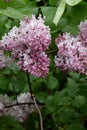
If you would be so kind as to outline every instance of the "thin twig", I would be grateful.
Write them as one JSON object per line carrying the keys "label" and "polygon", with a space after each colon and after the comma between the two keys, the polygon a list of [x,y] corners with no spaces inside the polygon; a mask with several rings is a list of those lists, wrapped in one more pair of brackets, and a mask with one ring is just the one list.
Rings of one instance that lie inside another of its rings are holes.
{"label": "thin twig", "polygon": [[40,119],[40,124],[41,130],[43,130],[43,124],[41,112],[38,106],[34,95],[33,97],[34,103],[36,108],[38,111]]}
{"label": "thin twig", "polygon": [[24,103],[17,103],[9,105],[6,105],[5,108],[8,108],[16,106],[25,105],[34,105],[34,103],[32,102],[28,103],[30,102],[26,102]]}
{"label": "thin twig", "polygon": [[[4,106],[6,107],[4,108],[8,108],[16,106],[27,105],[35,105],[35,103],[33,102],[25,102],[23,103],[16,103]],[[38,103],[39,106],[45,106],[42,104]]]}
{"label": "thin twig", "polygon": [[41,130],[43,130],[43,124],[41,112],[38,106],[36,101],[35,96],[32,92],[32,90],[31,86],[30,77],[29,73],[27,73],[28,84],[31,96],[32,100],[33,98],[34,104],[39,114],[40,120],[40,124]]}

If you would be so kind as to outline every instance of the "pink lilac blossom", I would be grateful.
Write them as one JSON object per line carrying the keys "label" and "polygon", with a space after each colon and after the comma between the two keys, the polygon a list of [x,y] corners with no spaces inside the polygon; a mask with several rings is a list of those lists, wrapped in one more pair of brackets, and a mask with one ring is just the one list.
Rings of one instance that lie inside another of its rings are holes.
{"label": "pink lilac blossom", "polygon": [[64,33],[64,34],[59,36],[56,40],[57,48],[58,46],[58,52],[56,56],[55,57],[55,66],[59,68],[64,71],[65,70],[69,71],[70,72],[74,71],[75,72],[84,73],[82,74],[87,74],[87,49],[79,39],[77,35],[77,37],[73,36],[69,33]]}
{"label": "pink lilac blossom", "polygon": [[1,43],[0,45],[3,50],[7,51],[11,51],[12,56],[16,61],[17,59],[17,63],[19,67],[19,68],[32,74],[39,77],[46,77],[49,71],[49,67],[50,61],[45,52],[48,49],[51,42],[50,28],[44,24],[44,19],[42,19],[40,15],[37,20],[33,14],[31,19],[25,17],[25,19],[20,21],[20,26],[18,27],[14,26],[9,32],[7,36],[6,33],[2,38]]}
{"label": "pink lilac blossom", "polygon": [[[22,67],[23,70],[25,71],[32,72],[30,73],[39,77],[46,77],[46,75],[47,75],[49,71],[49,67],[50,61],[46,54],[44,53],[46,52],[31,52],[31,53],[27,55],[28,54],[24,54],[23,56],[23,60],[19,60],[18,63],[19,66]],[[22,65],[23,63],[23,67]]]}

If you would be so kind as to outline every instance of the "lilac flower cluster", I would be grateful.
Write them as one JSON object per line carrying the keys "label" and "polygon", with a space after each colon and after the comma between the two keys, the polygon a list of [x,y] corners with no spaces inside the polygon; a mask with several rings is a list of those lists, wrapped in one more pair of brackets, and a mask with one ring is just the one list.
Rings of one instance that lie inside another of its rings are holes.
{"label": "lilac flower cluster", "polygon": [[10,99],[7,95],[0,95],[0,117],[4,115],[8,115],[9,117],[9,115],[14,117],[17,121],[22,122],[24,122],[26,119],[28,114],[34,112],[35,110],[35,106],[34,105],[30,105],[27,103],[33,103],[33,101],[31,99],[31,94],[29,93],[23,93],[17,96],[17,101],[15,100]]}
{"label": "lilac flower cluster", "polygon": [[61,35],[57,38],[56,39],[56,43],[58,48],[58,52],[56,56],[55,57],[55,63],[56,67],[57,67],[64,71],[65,70],[70,72],[75,71],[73,72],[78,72],[83,74],[87,74],[87,20],[83,21],[85,22],[81,22],[79,26],[78,26],[80,31],[78,35],[77,36],[73,36],[69,33],[65,33],[62,35]]}
{"label": "lilac flower cluster", "polygon": [[42,19],[40,15],[37,20],[33,14],[31,19],[25,17],[25,19],[20,21],[20,26],[18,27],[14,26],[9,32],[7,36],[6,33],[2,38],[0,45],[3,50],[7,51],[11,51],[12,57],[16,60],[19,67],[19,68],[32,74],[38,77],[46,77],[49,71],[49,67],[50,61],[45,52],[48,48],[51,42],[50,28],[44,24],[44,19]]}

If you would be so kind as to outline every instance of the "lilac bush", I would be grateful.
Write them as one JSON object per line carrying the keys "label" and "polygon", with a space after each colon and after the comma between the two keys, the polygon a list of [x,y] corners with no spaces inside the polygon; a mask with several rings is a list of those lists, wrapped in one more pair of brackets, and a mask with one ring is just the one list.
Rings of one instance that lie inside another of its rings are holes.
{"label": "lilac bush", "polygon": [[[52,0],[5,0],[1,0],[0,3],[0,66],[0,125],[0,129],[6,129],[37,130],[64,130],[79,129],[83,130],[87,129],[87,80],[87,31],[87,20],[78,24],[81,21],[87,17],[87,5],[86,0],[80,1],[82,0],[58,0],[60,1]],[[12,123],[12,117],[17,122]],[[28,16],[33,16],[29,19]],[[77,30],[77,25],[79,26]],[[59,36],[56,38],[57,34]],[[81,12],[79,13],[80,8]],[[20,124],[22,127],[21,129]]]}

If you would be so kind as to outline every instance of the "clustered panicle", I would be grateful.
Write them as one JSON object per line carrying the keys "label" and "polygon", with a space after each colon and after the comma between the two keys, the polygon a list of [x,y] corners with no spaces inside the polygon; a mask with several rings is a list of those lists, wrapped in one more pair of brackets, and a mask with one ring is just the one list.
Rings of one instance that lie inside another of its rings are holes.
{"label": "clustered panicle", "polygon": [[55,66],[59,68],[64,71],[65,70],[69,71],[70,72],[75,71],[73,72],[78,72],[84,74],[86,74],[87,76],[87,21],[86,19],[83,23],[82,21],[78,27],[80,31],[77,36],[73,36],[69,33],[65,33],[61,35],[57,38],[56,37],[56,41],[55,41],[58,48],[58,51],[56,56],[55,57]]}
{"label": "clustered panicle", "polygon": [[42,77],[46,77],[49,71],[49,67],[50,61],[45,52],[48,48],[51,42],[50,28],[44,24],[44,20],[43,20],[40,15],[37,20],[33,14],[31,19],[25,17],[25,19],[20,21],[20,26],[18,27],[14,26],[9,32],[7,36],[6,33],[2,38],[0,45],[3,50],[7,51],[11,51],[12,57],[17,60],[17,63],[20,69],[21,69],[35,75],[35,76]]}
{"label": "clustered panicle", "polygon": [[[17,96],[17,100],[13,100],[11,99],[6,95],[0,95],[0,117],[4,115],[8,115],[9,117],[9,115],[14,117],[14,118],[20,122],[24,122],[26,119],[28,114],[34,112],[35,110],[35,109],[34,105],[30,105],[27,103],[33,103],[33,101],[31,99],[31,94],[29,93],[21,93],[21,94]],[[25,104],[20,104],[23,103]]]}

